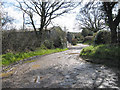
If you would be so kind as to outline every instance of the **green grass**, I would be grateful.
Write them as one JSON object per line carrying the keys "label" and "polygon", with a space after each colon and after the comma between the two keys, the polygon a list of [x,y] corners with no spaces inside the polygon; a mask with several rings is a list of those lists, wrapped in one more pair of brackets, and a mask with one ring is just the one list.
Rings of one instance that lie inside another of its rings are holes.
{"label": "green grass", "polygon": [[119,56],[120,52],[120,46],[105,45],[91,46],[93,45],[90,46],[83,49],[82,50],[80,54],[81,57],[85,60],[89,62],[93,62],[92,63],[105,65],[109,67],[118,67],[116,68],[120,67],[120,59],[119,61],[120,57],[120,54]]}
{"label": "green grass", "polygon": [[114,60],[118,60],[120,57],[119,52],[120,54],[120,46],[105,45],[103,45],[91,46],[93,45],[90,46],[83,49],[82,50],[80,54],[80,56],[86,58],[99,59],[107,59]]}
{"label": "green grass", "polygon": [[58,49],[45,49],[47,50],[43,49],[39,49],[35,51],[31,52],[15,53],[17,54],[11,53],[3,54],[2,57],[2,65],[5,66],[9,65],[16,62],[30,57],[40,55],[51,54],[52,53],[64,51],[69,49],[62,49],[56,48]]}

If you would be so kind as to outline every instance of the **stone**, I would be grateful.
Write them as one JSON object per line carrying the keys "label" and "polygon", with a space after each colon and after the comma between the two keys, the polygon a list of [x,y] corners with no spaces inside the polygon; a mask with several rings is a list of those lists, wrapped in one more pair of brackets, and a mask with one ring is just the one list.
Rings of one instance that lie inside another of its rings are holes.
{"label": "stone", "polygon": [[70,76],[68,75],[66,75],[65,78],[70,78]]}

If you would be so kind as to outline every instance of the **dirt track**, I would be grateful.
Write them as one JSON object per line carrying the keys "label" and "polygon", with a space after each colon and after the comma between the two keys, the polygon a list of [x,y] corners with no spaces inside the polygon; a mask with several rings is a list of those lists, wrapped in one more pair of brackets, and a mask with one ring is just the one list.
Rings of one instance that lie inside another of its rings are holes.
{"label": "dirt track", "polygon": [[116,83],[118,78],[117,75],[116,70],[112,69],[109,68],[102,65],[97,65],[86,62],[80,58],[79,59],[79,54],[82,48],[88,46],[86,45],[79,44],[79,45],[72,47],[69,48],[69,50],[62,52],[60,52],[36,58],[36,61],[34,62],[29,63],[25,63],[21,65],[14,67],[5,74],[2,80],[3,80],[3,85],[2,83],[3,88],[9,88],[7,87],[14,88],[39,88],[43,87],[54,88],[60,88],[58,87],[65,88],[86,88],[84,87],[91,88],[119,88],[117,83]]}

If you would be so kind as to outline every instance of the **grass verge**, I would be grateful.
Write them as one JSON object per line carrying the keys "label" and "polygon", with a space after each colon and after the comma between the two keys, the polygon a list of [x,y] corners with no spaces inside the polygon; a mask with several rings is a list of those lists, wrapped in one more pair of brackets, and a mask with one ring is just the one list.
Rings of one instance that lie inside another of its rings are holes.
{"label": "grass verge", "polygon": [[105,64],[108,63],[106,64],[111,63],[118,64],[120,61],[119,62],[120,57],[119,52],[120,54],[120,46],[116,46],[112,45],[114,46],[110,45],[100,45],[94,46],[92,45],[83,49],[82,50],[80,54],[81,57],[87,60],[91,60],[94,64],[94,62],[97,63],[95,62],[99,63],[103,63]]}
{"label": "grass verge", "polygon": [[66,48],[67,49],[62,49],[56,48],[58,49],[45,49],[47,50],[43,49],[39,49],[35,51],[31,52],[15,53],[17,54],[11,53],[3,54],[2,57],[2,65],[5,66],[9,65],[16,62],[30,57],[40,55],[44,55],[53,53],[58,52],[69,50]]}

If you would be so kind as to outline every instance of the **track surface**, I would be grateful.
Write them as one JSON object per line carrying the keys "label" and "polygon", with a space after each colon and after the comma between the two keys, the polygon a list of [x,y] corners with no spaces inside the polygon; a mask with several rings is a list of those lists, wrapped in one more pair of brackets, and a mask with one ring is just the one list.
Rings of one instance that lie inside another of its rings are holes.
{"label": "track surface", "polygon": [[3,82],[2,87],[5,88],[39,88],[43,87],[54,88],[94,88],[119,88],[117,83],[116,83],[118,78],[116,73],[117,71],[118,70],[111,69],[105,66],[101,65],[97,65],[86,62],[79,57],[80,52],[82,48],[86,47],[88,45],[78,44],[77,46],[73,46],[69,47],[69,50],[62,52],[55,53],[36,58],[36,61],[34,62],[29,63],[25,63],[21,65],[14,67],[5,74],[9,74],[2,78]]}

